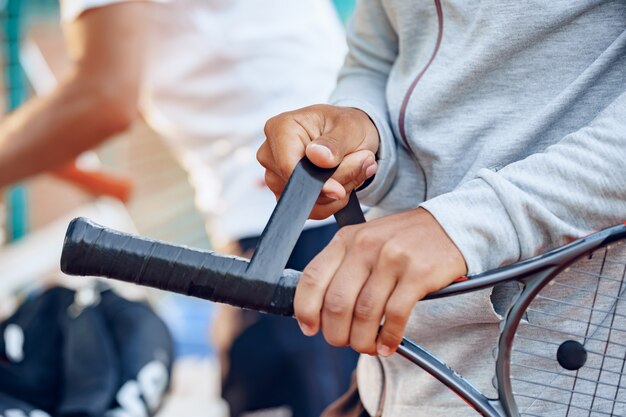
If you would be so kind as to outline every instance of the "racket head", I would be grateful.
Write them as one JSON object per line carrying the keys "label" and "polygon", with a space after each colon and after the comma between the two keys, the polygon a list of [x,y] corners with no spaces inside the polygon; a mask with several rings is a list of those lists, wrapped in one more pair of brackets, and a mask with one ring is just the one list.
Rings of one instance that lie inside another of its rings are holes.
{"label": "racket head", "polygon": [[534,264],[532,272],[519,274],[524,285],[502,323],[496,362],[496,386],[502,408],[507,416],[595,416],[626,415],[626,345],[626,225],[619,225],[577,241],[525,263],[520,263],[522,269]]}

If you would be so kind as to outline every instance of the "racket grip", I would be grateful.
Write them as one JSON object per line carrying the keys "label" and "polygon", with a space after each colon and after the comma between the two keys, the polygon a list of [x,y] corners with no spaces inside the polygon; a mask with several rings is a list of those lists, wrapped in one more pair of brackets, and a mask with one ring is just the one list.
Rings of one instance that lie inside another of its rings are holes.
{"label": "racket grip", "polygon": [[240,307],[280,315],[293,316],[293,299],[300,273],[296,271],[286,270],[280,278],[278,285],[272,283],[265,277],[254,277],[247,273],[248,261],[242,258],[218,255],[209,251],[202,251],[130,235],[105,228],[83,218],[75,218],[70,224],[65,238],[61,261],[61,268],[64,273],[71,275],[106,277]]}

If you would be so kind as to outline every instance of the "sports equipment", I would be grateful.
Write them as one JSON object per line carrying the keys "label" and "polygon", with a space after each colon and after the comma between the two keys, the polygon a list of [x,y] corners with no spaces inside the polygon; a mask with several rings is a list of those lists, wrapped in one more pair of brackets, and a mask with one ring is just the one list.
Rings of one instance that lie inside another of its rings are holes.
{"label": "sports equipment", "polygon": [[[414,342],[404,339],[397,352],[421,367],[456,393],[478,412],[488,417],[515,416],[609,416],[626,415],[626,312],[625,287],[626,265],[626,223],[599,232],[534,258],[488,272],[466,277],[426,297],[430,300],[517,282],[514,301],[500,324],[500,336],[494,362],[497,398],[488,398],[461,376]],[[296,168],[267,226],[251,261],[171,245],[107,230],[84,219],[75,219],[69,226],[62,258],[62,270],[69,274],[104,276],[275,314],[293,315],[292,302],[300,272],[282,269],[323,184],[334,172],[318,168],[304,159]],[[342,226],[364,221],[356,196],[352,194],[348,206],[335,216]]]}

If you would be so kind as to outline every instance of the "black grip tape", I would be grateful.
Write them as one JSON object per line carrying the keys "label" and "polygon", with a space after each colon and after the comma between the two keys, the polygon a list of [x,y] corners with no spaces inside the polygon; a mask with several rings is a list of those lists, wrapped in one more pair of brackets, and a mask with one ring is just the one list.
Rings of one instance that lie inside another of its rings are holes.
{"label": "black grip tape", "polygon": [[61,261],[62,272],[72,275],[106,277],[232,305],[239,307],[280,315],[293,316],[292,304],[296,285],[301,273],[287,269],[280,278],[278,285],[269,283],[262,277],[254,277],[246,274],[247,260],[160,242],[119,232],[102,227],[84,218],[76,218],[70,224],[65,238]]}
{"label": "black grip tape", "polygon": [[[244,259],[160,242],[107,229],[83,218],[73,219],[68,228],[61,260],[61,270],[70,275],[106,277],[250,309],[280,315],[293,316],[293,299],[300,272],[282,269],[297,240],[294,228],[299,232],[325,180],[332,174],[333,170],[318,168],[304,159],[296,169],[285,191],[289,190],[289,198],[282,198],[264,233],[252,263]],[[361,223],[365,220],[354,192],[346,207],[335,215],[339,226]],[[284,265],[276,267],[278,257],[285,258],[278,263]]]}

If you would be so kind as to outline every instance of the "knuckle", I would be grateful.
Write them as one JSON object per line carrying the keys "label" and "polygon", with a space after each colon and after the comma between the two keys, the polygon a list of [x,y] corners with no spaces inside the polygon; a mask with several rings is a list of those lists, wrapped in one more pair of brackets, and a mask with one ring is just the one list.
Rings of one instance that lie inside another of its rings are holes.
{"label": "knuckle", "polygon": [[380,336],[380,337],[384,344],[394,347],[398,345],[402,341],[403,335],[403,329],[383,329]]}
{"label": "knuckle", "polygon": [[294,314],[298,322],[308,325],[311,325],[315,323],[315,319],[311,313],[311,311],[307,311],[306,308],[303,308],[302,304],[298,303],[294,301]]}
{"label": "knuckle", "polygon": [[348,126],[354,125],[354,114],[351,108],[340,107],[335,109],[337,110],[333,112],[333,118],[336,124],[344,124]]}
{"label": "knuckle", "polygon": [[341,316],[346,315],[349,311],[349,305],[348,301],[345,296],[340,293],[333,291],[329,291],[326,295],[324,301],[324,309],[326,313],[332,316]]}
{"label": "knuckle", "polygon": [[335,347],[343,347],[348,345],[349,343],[347,337],[338,334],[330,333],[324,333],[324,337],[327,342],[331,345]]}
{"label": "knuckle", "polygon": [[285,113],[281,113],[268,119],[265,124],[264,127],[264,132],[265,136],[269,139],[272,135],[272,133],[275,129],[278,126],[282,123],[285,118]]}
{"label": "knuckle", "polygon": [[339,241],[345,245],[350,241],[351,241],[353,237],[359,229],[357,225],[349,225],[345,226],[338,230],[333,239]]}
{"label": "knuckle", "polygon": [[261,151],[261,149],[259,149],[256,154],[256,158],[259,163],[262,167],[266,169],[268,168],[267,163],[266,156]]}
{"label": "knuckle", "polygon": [[357,247],[365,250],[369,249],[373,249],[377,247],[379,243],[378,244],[379,237],[369,232],[365,229],[366,230],[362,229],[354,233],[354,241]]}
{"label": "knuckle", "polygon": [[389,325],[389,324],[395,327],[403,327],[407,319],[407,312],[400,308],[396,306],[388,306],[385,312],[385,324]]}
{"label": "knuckle", "polygon": [[404,247],[393,241],[387,241],[383,246],[381,250],[381,258],[386,261],[396,264],[403,263],[407,260],[408,256]]}
{"label": "knuckle", "polygon": [[344,186],[346,190],[346,193],[350,194],[353,190],[357,189],[364,183],[365,179],[365,175],[363,173],[362,175],[360,171],[357,171],[351,180],[348,181]]}
{"label": "knuckle", "polygon": [[350,338],[350,346],[356,351],[363,354],[373,355],[376,354],[376,346],[375,341],[370,341],[359,338]]}
{"label": "knuckle", "polygon": [[276,122],[276,117],[278,116],[274,116],[266,121],[266,122],[263,129],[265,137],[269,139],[270,136],[271,138],[271,133],[273,130],[274,126]]}
{"label": "knuckle", "polygon": [[296,298],[294,301],[294,314],[298,322],[312,327],[316,326],[320,316],[320,312],[315,310],[310,304],[300,298]]}
{"label": "knuckle", "polygon": [[277,179],[275,175],[269,171],[266,171],[264,177],[265,184],[273,191],[275,191],[278,187],[278,183]]}
{"label": "knuckle", "polygon": [[319,277],[320,271],[315,263],[310,263],[302,274],[298,283],[298,289],[302,289],[303,291],[307,292],[311,290],[321,289],[322,287],[321,282],[315,277]]}
{"label": "knuckle", "polygon": [[354,310],[354,318],[359,321],[372,321],[378,318],[377,310],[375,301],[371,294],[364,292],[360,295]]}

